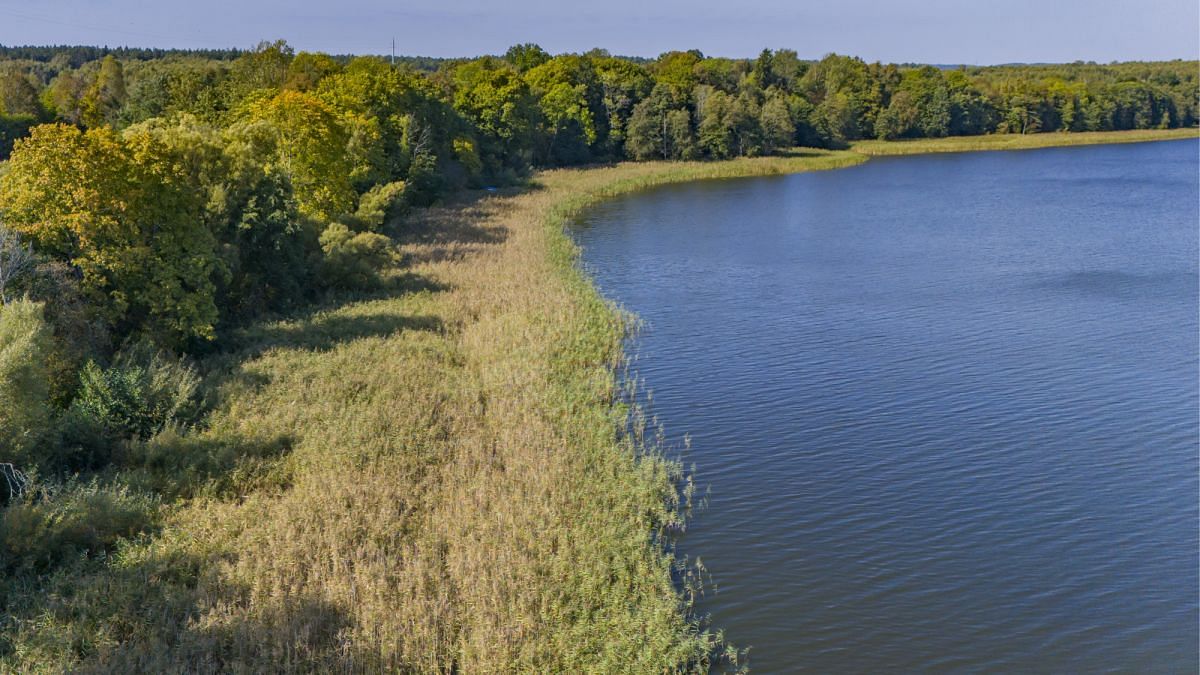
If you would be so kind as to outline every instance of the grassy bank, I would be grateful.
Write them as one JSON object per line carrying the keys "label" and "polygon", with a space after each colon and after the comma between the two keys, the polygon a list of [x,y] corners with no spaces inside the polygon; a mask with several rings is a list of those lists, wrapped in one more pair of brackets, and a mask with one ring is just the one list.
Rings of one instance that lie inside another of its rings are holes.
{"label": "grassy bank", "polygon": [[[529,189],[471,194],[410,219],[395,231],[398,262],[381,291],[341,297],[307,313],[241,330],[224,351],[203,364],[214,408],[202,430],[184,436],[160,438],[144,449],[147,472],[102,477],[100,486],[42,520],[4,524],[14,541],[98,541],[88,557],[64,545],[54,573],[0,586],[7,616],[0,616],[0,671],[293,672],[661,672],[705,670],[726,646],[691,613],[689,574],[669,549],[670,534],[683,526],[679,467],[637,437],[622,436],[627,411],[614,404],[625,325],[576,265],[577,252],[563,227],[589,205],[616,195],[666,183],[839,168],[867,161],[869,154],[1008,148],[1029,138],[1045,145],[1192,136],[1193,131],[979,138],[858,145],[855,152],[797,151],[788,156],[705,163],[645,163],[543,172]],[[109,522],[150,512],[150,529]]]}
{"label": "grassy bank", "polygon": [[[723,640],[699,626],[677,581],[686,573],[663,543],[682,525],[678,467],[637,439],[619,435],[626,412],[613,405],[624,325],[575,265],[576,251],[562,226],[583,208],[605,197],[663,183],[834,168],[865,161],[853,153],[811,151],[790,156],[715,163],[651,163],[542,173],[531,190],[472,195],[426,213],[396,236],[401,259],[383,292],[347,297],[307,314],[241,331],[232,350],[205,363],[216,406],[204,429],[185,437],[158,439],[146,460],[175,481],[165,485],[134,475],[110,477],[129,488],[122,498],[154,514],[152,531],[115,536],[105,555],[80,556],[23,590],[10,587],[0,643],[0,670],[154,672],[371,671],[466,672],[655,672],[704,670]],[[96,529],[115,512],[111,495],[82,503],[73,517]],[[28,538],[72,535],[70,517],[40,520]]]}
{"label": "grassy bank", "polygon": [[889,141],[868,140],[855,142],[852,147],[852,151],[871,156],[883,156],[992,150],[1014,150],[1066,146],[1157,141],[1200,137],[1200,128],[1068,133],[1018,134],[1003,134]]}

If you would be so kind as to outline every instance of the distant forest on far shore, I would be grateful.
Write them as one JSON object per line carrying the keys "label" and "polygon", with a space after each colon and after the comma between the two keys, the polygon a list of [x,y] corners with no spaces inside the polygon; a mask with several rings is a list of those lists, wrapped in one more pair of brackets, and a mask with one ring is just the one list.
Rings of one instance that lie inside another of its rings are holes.
{"label": "distant forest on far shore", "polygon": [[[70,46],[0,46],[0,159],[36,123],[59,122],[82,127],[109,126],[120,129],[151,119],[187,114],[212,125],[227,126],[245,114],[248,104],[267,92],[293,91],[311,95],[323,106],[337,108],[324,79],[394,65],[399,84],[388,96],[386,115],[404,117],[441,145],[438,162],[451,178],[490,182],[529,168],[626,159],[712,159],[768,153],[792,145],[835,147],[856,139],[1185,127],[1197,125],[1197,61],[1052,64],[954,67],[872,63],[833,53],[818,61],[802,60],[794,50],[764,51],[755,59],[711,58],[696,50],[666,53],[653,60],[608,55],[604,50],[552,56],[534,44],[515,45],[503,56],[455,59],[334,55],[299,52],[280,40],[248,50],[188,50]],[[451,136],[471,145],[476,153],[465,162],[454,154]]]}

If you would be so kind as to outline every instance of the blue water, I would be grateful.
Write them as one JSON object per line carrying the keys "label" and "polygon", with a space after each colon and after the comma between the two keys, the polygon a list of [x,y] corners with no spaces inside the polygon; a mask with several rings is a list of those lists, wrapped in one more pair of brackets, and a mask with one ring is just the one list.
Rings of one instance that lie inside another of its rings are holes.
{"label": "blue water", "polygon": [[668,437],[692,465],[710,497],[680,543],[681,552],[701,559],[718,587],[701,605],[732,642],[749,650],[749,664],[755,672],[1198,672],[1200,640],[1200,405],[1198,361],[1198,143],[1190,141],[880,159],[849,169],[784,177],[703,182],[654,190],[607,203],[590,213],[575,233],[603,294],[641,316],[647,326],[628,346]]}

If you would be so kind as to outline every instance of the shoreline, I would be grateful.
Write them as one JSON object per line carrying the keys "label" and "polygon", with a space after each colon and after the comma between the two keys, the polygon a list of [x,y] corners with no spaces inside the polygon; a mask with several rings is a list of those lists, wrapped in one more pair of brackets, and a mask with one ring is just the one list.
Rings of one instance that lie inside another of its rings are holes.
{"label": "shoreline", "polygon": [[[782,156],[703,162],[647,162],[538,172],[528,188],[466,194],[410,217],[394,237],[400,257],[383,292],[349,294],[285,319],[254,324],[237,334],[238,350],[209,365],[223,376],[208,425],[190,439],[241,456],[231,489],[214,489],[168,503],[159,533],[127,542],[108,563],[84,564],[13,613],[16,620],[52,615],[54,622],[24,621],[16,641],[51,669],[188,670],[218,658],[250,670],[278,667],[275,657],[303,644],[303,662],[321,670],[701,672],[738,663],[738,652],[692,611],[702,573],[675,554],[670,536],[684,527],[691,487],[687,475],[652,439],[621,434],[633,413],[617,402],[628,318],[607,301],[579,263],[579,251],[566,226],[605,199],[667,184],[840,169],[870,161],[864,151],[796,149]],[[90,651],[53,639],[69,629]]]}
{"label": "shoreline", "polygon": [[850,150],[873,157],[983,151],[1019,150],[1096,145],[1165,141],[1200,138],[1200,127],[1187,128],[1090,132],[1055,132],[1020,135],[1016,134],[997,134],[977,136],[951,136],[934,139],[919,139],[886,141],[864,140],[852,143]]}

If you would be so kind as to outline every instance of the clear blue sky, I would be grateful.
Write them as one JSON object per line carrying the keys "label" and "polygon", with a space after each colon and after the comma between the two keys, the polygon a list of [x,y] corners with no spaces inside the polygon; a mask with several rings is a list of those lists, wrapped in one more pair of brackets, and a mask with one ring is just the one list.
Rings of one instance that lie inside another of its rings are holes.
{"label": "clear blue sky", "polygon": [[1200,9],[1197,0],[727,0],[596,0],[589,2],[538,0],[57,0],[0,0],[0,44],[81,44],[180,47],[250,47],[262,39],[285,38],[297,49],[338,53],[388,53],[393,36],[400,55],[463,56],[502,52],[513,43],[533,41],[554,53],[604,47],[617,54],[653,56],[667,50],[697,48],[710,55],[751,56],[763,47],[795,49],[802,57],[815,58],[832,51],[885,62],[976,63],[1142,60],[1200,57]]}

